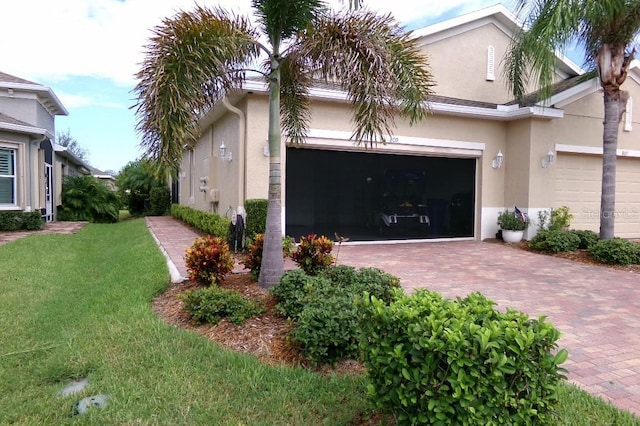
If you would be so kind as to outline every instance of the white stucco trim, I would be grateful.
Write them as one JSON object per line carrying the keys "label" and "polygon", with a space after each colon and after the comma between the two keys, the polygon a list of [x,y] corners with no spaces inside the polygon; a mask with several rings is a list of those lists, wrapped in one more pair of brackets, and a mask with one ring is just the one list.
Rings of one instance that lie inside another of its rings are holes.
{"label": "white stucco trim", "polygon": [[[578,145],[560,144],[556,144],[555,149],[557,153],[585,154],[588,155],[603,155],[603,148],[601,147],[584,146]],[[617,155],[620,157],[625,157],[640,158],[640,150],[617,149]]]}
{"label": "white stucco trim", "polygon": [[549,99],[541,101],[536,105],[543,106],[547,106],[554,105],[558,108],[562,108],[584,97],[595,93],[600,90],[600,86],[596,78],[586,81],[550,97]]}
{"label": "white stucco trim", "polygon": [[499,213],[506,209],[503,207],[482,207],[481,211],[480,224],[480,239],[482,240],[491,238],[495,238],[495,236],[498,230],[497,220]]}
{"label": "white stucco trim", "polygon": [[4,122],[0,122],[0,130],[4,130],[19,133],[23,133],[40,136],[44,136],[50,139],[55,139],[52,133],[45,129],[36,127],[22,125]]}
{"label": "white stucco trim", "polygon": [[[515,120],[527,117],[532,117],[552,119],[564,118],[564,111],[555,108],[542,106],[536,106],[522,107],[518,105],[499,105],[495,108],[487,108],[465,105],[459,105],[446,103],[428,102],[429,107],[432,112],[442,114],[494,120],[505,121]],[[348,96],[346,92],[339,90],[326,88],[312,87],[309,92],[310,98],[339,102],[348,102]],[[250,80],[245,82],[243,90],[247,92],[254,92],[267,93],[268,89],[266,83],[260,81]]]}
{"label": "white stucco trim", "polygon": [[466,157],[481,157],[485,148],[485,143],[451,140],[413,137],[398,135],[390,135],[389,140],[386,144],[380,143],[374,144],[374,148],[367,148],[367,144],[363,142],[359,145],[351,139],[351,132],[320,129],[310,129],[307,140],[306,145],[325,148],[354,151],[374,150],[379,153],[398,154],[423,154],[441,156]]}

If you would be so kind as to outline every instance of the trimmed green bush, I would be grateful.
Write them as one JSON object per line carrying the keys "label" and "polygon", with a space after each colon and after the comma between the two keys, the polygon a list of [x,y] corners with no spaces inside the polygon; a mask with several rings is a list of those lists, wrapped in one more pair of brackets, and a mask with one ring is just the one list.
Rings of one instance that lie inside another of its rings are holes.
{"label": "trimmed green bush", "polygon": [[383,300],[391,300],[399,289],[399,279],[376,268],[363,268],[359,270],[348,266],[332,266],[323,271],[320,276],[309,276],[301,270],[288,271],[281,280],[271,291],[278,301],[276,310],[294,321],[295,327],[291,333],[293,340],[299,344],[306,359],[314,363],[332,363],[345,358],[358,358],[358,338],[359,330],[357,309],[354,302],[366,292],[374,294]]}
{"label": "trimmed green bush", "polygon": [[596,232],[588,230],[570,230],[569,232],[579,237],[580,241],[578,248],[581,249],[587,249],[599,241],[599,236]]}
{"label": "trimmed green bush", "polygon": [[360,345],[370,383],[367,389],[374,403],[385,412],[393,413],[399,424],[483,425],[514,424],[524,425],[553,423],[556,387],[562,378],[563,369],[558,367],[567,359],[567,350],[560,350],[554,355],[560,333],[543,318],[535,320],[520,312],[512,310],[502,313],[495,310],[491,301],[477,293],[458,300],[443,299],[438,293],[420,290],[410,297],[398,292],[395,301],[388,305],[374,297],[366,296],[360,300]]}
{"label": "trimmed green bush", "polygon": [[207,322],[214,325],[218,323],[221,319],[226,318],[232,323],[237,325],[241,325],[248,319],[262,314],[265,310],[264,306],[247,299],[237,292],[233,290],[211,287],[204,289],[190,290],[179,296],[184,304],[183,309],[190,314],[191,318],[197,323]]}
{"label": "trimmed green bush", "polygon": [[569,231],[559,230],[544,230],[539,232],[529,241],[528,245],[531,249],[552,253],[558,253],[577,250],[579,248],[581,240],[579,236]]}
{"label": "trimmed green bush", "polygon": [[169,212],[171,204],[171,193],[169,188],[165,186],[157,186],[159,187],[154,187],[150,190],[149,199],[150,206],[149,207],[149,214],[152,215],[161,216]]}
{"label": "trimmed green bush", "polygon": [[182,221],[188,225],[193,227],[207,234],[223,238],[227,240],[230,221],[225,218],[215,214],[194,209],[189,207],[176,204],[172,204],[170,210],[171,216]]}
{"label": "trimmed green bush", "polygon": [[639,264],[640,262],[640,244],[616,237],[610,240],[600,240],[595,244],[589,247],[588,251],[594,259],[602,263],[622,265]]}
{"label": "trimmed green bush", "polygon": [[264,199],[246,199],[244,206],[247,215],[245,227],[246,231],[246,237],[251,240],[254,240],[256,234],[264,234],[266,229],[266,221],[268,200]]}
{"label": "trimmed green bush", "polygon": [[42,219],[41,214],[37,211],[32,212],[12,211],[4,211],[0,213],[0,231],[34,230],[42,229],[44,222]]}

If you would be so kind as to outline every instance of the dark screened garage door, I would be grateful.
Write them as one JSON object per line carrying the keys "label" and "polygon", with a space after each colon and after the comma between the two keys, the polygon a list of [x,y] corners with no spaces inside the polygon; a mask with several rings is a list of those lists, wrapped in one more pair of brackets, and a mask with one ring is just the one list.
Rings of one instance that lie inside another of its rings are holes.
{"label": "dark screened garage door", "polygon": [[287,148],[286,191],[286,234],[296,238],[313,233],[334,238],[336,233],[353,241],[461,237],[472,237],[474,233],[475,178],[476,158],[450,158],[335,151],[304,148]]}

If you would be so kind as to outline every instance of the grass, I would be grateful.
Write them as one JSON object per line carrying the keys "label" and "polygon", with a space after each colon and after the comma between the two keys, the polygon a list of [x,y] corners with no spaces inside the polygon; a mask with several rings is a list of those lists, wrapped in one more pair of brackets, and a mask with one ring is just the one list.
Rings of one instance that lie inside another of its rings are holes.
{"label": "grass", "polygon": [[[149,301],[168,284],[168,275],[164,260],[147,231],[143,220],[131,220],[111,225],[91,224],[75,235],[45,235],[31,236],[0,247],[0,406],[0,424],[180,424],[252,425],[317,424],[346,424],[367,406],[360,378],[325,378],[301,369],[265,366],[252,357],[224,350],[204,338],[167,325],[156,317],[150,307]],[[80,417],[72,417],[74,403],[81,398],[101,393],[111,395],[109,406]],[[63,398],[55,395],[68,380],[88,376],[90,385],[82,394]]]}
{"label": "grass", "polygon": [[[159,425],[202,424],[229,425],[349,425],[356,418],[370,414],[371,410],[364,391],[365,379],[360,377],[326,377],[298,368],[265,366],[252,357],[225,350],[205,338],[165,324],[155,316],[150,307],[151,299],[165,288],[169,279],[164,260],[140,218],[115,224],[90,224],[76,235],[34,235],[0,247],[0,424],[37,425],[44,424],[103,425],[130,424]],[[560,386],[559,425],[637,425],[639,419],[569,385]],[[73,405],[84,396],[106,393],[111,398],[106,408],[92,410],[85,416],[73,416]],[[55,396],[67,381],[87,376],[91,385],[80,394],[66,397]]]}

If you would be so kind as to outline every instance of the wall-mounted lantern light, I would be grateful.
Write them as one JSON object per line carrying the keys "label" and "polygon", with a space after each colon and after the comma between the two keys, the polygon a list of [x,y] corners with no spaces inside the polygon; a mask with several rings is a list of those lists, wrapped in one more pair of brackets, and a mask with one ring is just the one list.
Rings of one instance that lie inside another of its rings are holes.
{"label": "wall-mounted lantern light", "polygon": [[504,160],[504,156],[501,151],[500,149],[497,154],[495,159],[492,162],[492,166],[494,169],[501,168],[503,164]]}
{"label": "wall-mounted lantern light", "polygon": [[553,163],[555,158],[555,154],[550,150],[542,161],[541,164],[541,165],[543,168],[547,168],[551,166]]}

